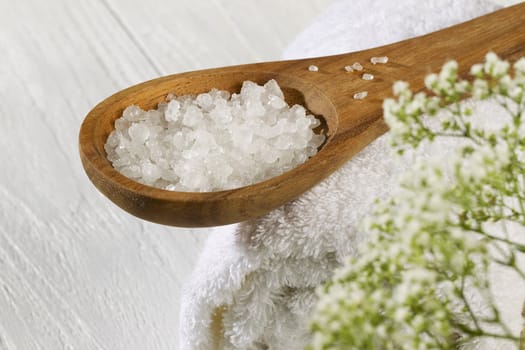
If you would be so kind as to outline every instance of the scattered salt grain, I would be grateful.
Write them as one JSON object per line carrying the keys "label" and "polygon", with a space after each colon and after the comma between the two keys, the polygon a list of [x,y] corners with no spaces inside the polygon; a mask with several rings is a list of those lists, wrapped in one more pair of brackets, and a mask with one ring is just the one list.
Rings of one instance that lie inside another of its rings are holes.
{"label": "scattered salt grain", "polygon": [[372,57],[370,60],[371,63],[375,65],[375,64],[379,63],[382,64],[386,64],[388,61],[388,57],[386,56],[382,56],[378,57]]}
{"label": "scattered salt grain", "polygon": [[366,91],[360,91],[362,92],[358,92],[353,95],[353,98],[359,100],[366,98],[368,96],[368,92]]}
{"label": "scattered salt grain", "polygon": [[358,62],[356,62],[351,65],[351,68],[357,71],[359,71],[363,70],[363,66]]}
{"label": "scattered salt grain", "polygon": [[314,133],[313,129],[320,125],[320,121],[308,113],[303,106],[297,105],[289,107],[280,88],[275,80],[270,80],[263,87],[247,80],[243,83],[240,93],[234,94],[216,89],[194,96],[176,96],[170,93],[166,98],[166,102],[161,102],[156,110],[145,111],[136,106],[126,107],[121,118],[115,120],[115,129],[109,136],[105,145],[108,159],[120,173],[143,184],[174,191],[215,191],[240,187],[280,175],[302,163],[315,154],[325,140],[325,136]]}
{"label": "scattered salt grain", "polygon": [[314,72],[316,72],[320,69],[315,65],[310,65],[308,68],[308,70]]}
{"label": "scattered salt grain", "polygon": [[365,80],[372,80],[374,79],[374,75],[368,73],[364,73],[362,76],[362,79]]}
{"label": "scattered salt grain", "polygon": [[344,67],[345,71],[349,72],[353,72],[355,70],[351,67],[353,66],[348,65]]}

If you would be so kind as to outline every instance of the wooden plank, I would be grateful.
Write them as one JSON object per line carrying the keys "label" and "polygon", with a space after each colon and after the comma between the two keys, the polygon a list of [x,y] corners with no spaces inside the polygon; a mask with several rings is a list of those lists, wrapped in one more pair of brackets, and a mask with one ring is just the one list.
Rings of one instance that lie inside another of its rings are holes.
{"label": "wooden plank", "polygon": [[214,67],[279,59],[284,48],[309,21],[326,7],[330,0],[315,0],[293,1],[269,0],[264,1],[250,0],[238,0],[234,1],[216,0],[205,1],[185,0],[172,1],[154,0],[147,1],[131,0],[124,2],[116,0],[102,0],[113,15],[132,35],[135,41],[143,50],[150,53],[160,70],[164,74]]}
{"label": "wooden plank", "polygon": [[0,126],[2,133],[0,140],[0,248],[0,349],[172,349],[177,347],[178,297],[182,281],[186,279],[205,236],[202,231],[180,230],[142,222],[124,213],[96,192],[83,173],[77,151],[78,130],[83,117],[94,104],[118,89],[157,76],[158,72],[120,25],[100,2],[69,2],[65,0],[44,1],[0,2],[0,114]]}
{"label": "wooden plank", "polygon": [[82,171],[77,152],[77,133],[83,117],[96,103],[116,91],[133,84],[172,72],[215,66],[278,58],[283,46],[308,19],[329,0],[310,0],[302,2],[303,10],[294,11],[295,2],[217,1],[128,1],[105,0],[72,2],[65,0],[0,2],[0,127],[2,134],[0,138],[0,268],[0,350],[53,349],[177,349],[177,331],[180,287],[189,274],[209,230],[186,230],[164,227],[141,221],[123,212],[97,193]]}

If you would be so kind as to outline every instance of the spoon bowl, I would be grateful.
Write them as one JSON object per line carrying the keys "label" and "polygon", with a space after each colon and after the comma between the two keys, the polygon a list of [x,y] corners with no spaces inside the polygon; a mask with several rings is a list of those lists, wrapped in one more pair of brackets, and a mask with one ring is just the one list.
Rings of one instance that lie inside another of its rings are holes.
{"label": "spoon bowl", "polygon": [[[340,55],[297,60],[269,62],[211,69],[171,75],[148,81],[120,91],[104,100],[88,113],[81,127],[79,138],[79,146],[82,163],[89,178],[100,191],[121,208],[140,218],[162,224],[177,226],[198,227],[223,225],[258,217],[294,199],[331,174],[358,152],[388,129],[382,118],[382,100],[391,95],[391,85],[398,80],[408,81],[415,90],[423,89],[423,79],[428,73],[438,70],[447,59],[455,59],[459,64],[459,75],[467,78],[469,66],[480,61],[489,50],[503,58],[513,60],[525,55],[525,4],[519,4],[431,34],[372,49]],[[127,106],[134,104],[144,109],[155,108],[170,92],[179,95],[203,93],[215,88],[238,93],[243,81],[249,80],[262,84],[274,78],[281,87],[289,104],[301,104],[323,121],[322,128],[328,139],[317,154],[304,163],[281,175],[265,181],[236,189],[212,192],[175,192],[140,184],[120,174],[107,159],[104,145],[114,126],[114,122]],[[364,67],[363,71],[346,72],[343,67],[359,61]],[[388,64],[371,64],[370,59],[379,56],[389,56]],[[367,90],[368,96],[363,100],[354,99],[353,94]],[[370,81],[362,79],[362,73],[374,74],[374,79]],[[307,70],[310,65],[315,65],[320,69],[315,72]]]}

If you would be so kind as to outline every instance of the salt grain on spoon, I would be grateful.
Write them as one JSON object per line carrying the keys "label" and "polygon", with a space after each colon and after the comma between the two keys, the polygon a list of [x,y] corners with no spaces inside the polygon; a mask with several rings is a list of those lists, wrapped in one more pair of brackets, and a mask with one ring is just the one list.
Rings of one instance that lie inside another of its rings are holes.
{"label": "salt grain on spoon", "polygon": [[381,64],[386,64],[388,61],[388,57],[386,56],[382,56],[378,57],[372,57],[370,60],[371,63],[375,65],[376,64],[380,63]]}
{"label": "salt grain on spoon", "polygon": [[359,71],[363,70],[363,66],[358,62],[356,62],[352,64],[351,67],[354,70]]}
{"label": "salt grain on spoon", "polygon": [[353,99],[360,100],[364,99],[368,96],[368,92],[366,91],[361,91],[359,92],[358,92],[353,95]]}
{"label": "salt grain on spoon", "polygon": [[308,68],[309,71],[314,72],[316,72],[320,69],[315,65],[310,65]]}
{"label": "salt grain on spoon", "polygon": [[136,106],[126,107],[121,118],[115,121],[115,129],[109,136],[105,146],[108,158],[120,173],[143,184],[174,191],[208,192],[241,187],[280,175],[302,163],[315,154],[325,139],[324,135],[315,134],[313,129],[320,125],[320,121],[310,114],[300,105],[289,106],[284,100],[284,95],[274,79],[261,86],[249,81],[244,82],[238,95],[215,89],[198,95],[177,97],[172,94],[168,103],[160,102],[157,109],[145,111]]}

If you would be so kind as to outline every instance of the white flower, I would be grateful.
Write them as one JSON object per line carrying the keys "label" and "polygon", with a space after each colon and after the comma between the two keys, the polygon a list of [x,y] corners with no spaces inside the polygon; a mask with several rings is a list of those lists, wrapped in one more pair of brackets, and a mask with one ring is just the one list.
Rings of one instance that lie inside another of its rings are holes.
{"label": "white flower", "polygon": [[498,78],[508,73],[510,65],[508,62],[501,60],[495,53],[491,52],[486,55],[486,61],[484,65],[484,72],[490,76],[495,77],[493,78]]}
{"label": "white flower", "polygon": [[409,92],[409,85],[407,82],[401,81],[396,81],[393,85],[393,93],[395,96],[399,96],[405,94],[408,90]]}
{"label": "white flower", "polygon": [[[405,112],[410,115],[413,115],[417,113],[423,109],[424,105],[424,94],[420,93],[418,93],[411,102],[409,102],[406,106],[406,108]],[[418,95],[420,95],[420,98],[418,98]]]}
{"label": "white flower", "polygon": [[515,62],[513,66],[515,71],[517,75],[524,75],[525,77],[525,57],[523,57],[521,58]]}
{"label": "white flower", "polygon": [[499,58],[494,52],[488,52],[485,57],[486,64],[491,64],[496,62],[500,59]]}
{"label": "white flower", "polygon": [[385,114],[395,114],[399,112],[400,108],[399,104],[393,99],[388,98],[383,101],[383,110]]}
{"label": "white flower", "polygon": [[438,81],[438,75],[434,73],[427,75],[424,81],[426,87],[430,90],[434,90],[437,85]]}
{"label": "white flower", "polygon": [[470,74],[477,77],[481,77],[481,76],[483,72],[483,64],[475,64],[471,67],[470,72]]}
{"label": "white flower", "polygon": [[398,308],[397,308],[394,314],[394,319],[398,322],[404,322],[409,318],[407,317],[412,316],[409,311],[407,307],[400,307]]}
{"label": "white flower", "polygon": [[479,99],[483,99],[487,97],[489,93],[489,87],[487,81],[480,79],[476,79],[473,84],[472,89],[472,94],[474,98]]}
{"label": "white flower", "polygon": [[494,65],[493,70],[493,75],[497,77],[501,76],[508,73],[510,65],[507,61],[499,61]]}
{"label": "white flower", "polygon": [[463,80],[456,83],[455,88],[455,89],[458,93],[462,94],[466,92],[468,92],[467,91],[469,84],[468,82]]}
{"label": "white flower", "polygon": [[521,86],[514,86],[510,88],[508,93],[511,98],[516,102],[518,103],[522,101],[524,93],[524,88]]}
{"label": "white flower", "polygon": [[450,60],[444,64],[440,73],[440,78],[441,76],[449,78],[457,75],[458,63],[454,60]]}
{"label": "white flower", "polygon": [[384,119],[388,126],[389,126],[391,134],[392,134],[391,137],[398,137],[398,136],[407,134],[411,131],[407,123],[401,121],[394,115],[390,113],[386,113],[384,116]]}
{"label": "white flower", "polygon": [[[435,139],[450,135],[459,140],[451,157],[446,153],[437,159],[421,157],[401,179],[399,189],[391,199],[379,202],[366,224],[370,241],[360,249],[360,256],[350,259],[344,267],[335,272],[333,282],[325,289],[320,289],[320,300],[313,320],[316,328],[313,339],[316,349],[366,349],[371,347],[428,350],[444,347],[442,342],[456,332],[453,328],[457,321],[470,325],[484,316],[478,312],[457,314],[466,308],[462,280],[480,294],[491,287],[486,277],[490,260],[495,258],[487,245],[497,243],[484,232],[487,222],[501,222],[501,215],[513,214],[507,221],[517,224],[524,222],[525,174],[512,167],[524,168],[525,119],[522,101],[525,87],[525,58],[514,64],[515,76],[509,75],[509,64],[490,52],[484,64],[472,66],[470,73],[476,77],[473,83],[458,81],[456,61],[447,63],[439,74],[433,74],[425,79],[425,86],[435,93],[430,98],[423,93],[412,94],[406,82],[395,82],[393,89],[398,98],[383,101],[384,118],[391,129],[391,139],[398,147],[430,145]],[[509,114],[509,122],[494,129],[486,120],[480,120],[469,104],[454,103],[468,90],[475,99],[495,98]],[[440,116],[419,122],[423,113]],[[517,334],[502,334],[517,339]],[[513,249],[512,245],[506,245],[504,251]],[[499,307],[485,299],[490,307]]]}
{"label": "white flower", "polygon": [[508,143],[502,142],[501,142],[497,144],[493,150],[491,157],[494,161],[495,165],[500,169],[505,166],[509,165],[511,161],[511,154]]}

